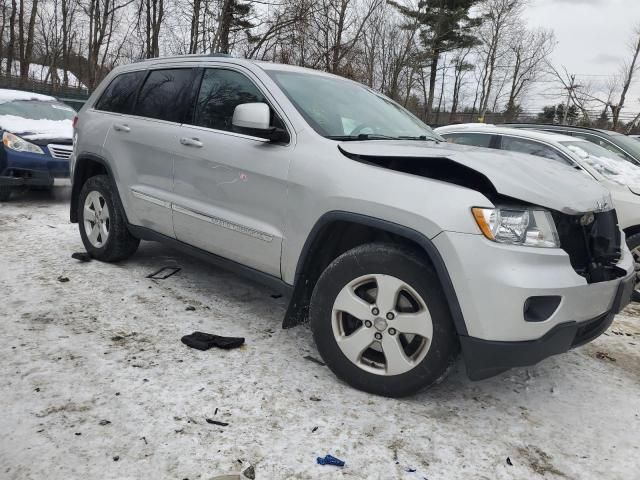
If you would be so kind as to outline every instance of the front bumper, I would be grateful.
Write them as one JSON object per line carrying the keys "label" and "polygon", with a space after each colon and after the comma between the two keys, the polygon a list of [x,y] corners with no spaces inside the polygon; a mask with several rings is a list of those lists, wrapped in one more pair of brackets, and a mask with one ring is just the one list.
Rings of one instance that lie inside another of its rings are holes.
{"label": "front bumper", "polygon": [[613,303],[607,312],[593,319],[582,322],[568,322],[557,325],[541,338],[531,341],[505,342],[485,340],[467,336],[459,336],[469,379],[478,380],[493,376],[514,367],[520,367],[533,365],[550,356],[566,352],[570,349],[587,343],[595,339],[607,330],[613,321],[615,316],[629,303],[636,284],[636,276],[634,272],[620,281]]}
{"label": "front bumper", "polygon": [[[616,266],[621,277],[606,281],[590,283],[573,269],[568,256],[563,250],[513,246],[491,242],[480,235],[444,232],[432,239],[446,265],[461,308],[467,331],[459,331],[463,355],[470,377],[476,379],[488,377],[512,367],[531,365],[547,357],[564,351],[595,338],[608,328],[615,314],[628,303],[635,283],[635,263],[627,247],[622,248],[622,255]],[[556,300],[546,314],[538,318],[528,317],[526,304],[538,298],[552,298]]]}
{"label": "front bumper", "polygon": [[7,186],[46,186],[52,183],[54,178],[69,178],[69,160],[55,159],[49,153],[47,147],[42,147],[46,154],[38,154],[23,152],[18,152],[6,149],[5,148],[0,163],[0,185]]}

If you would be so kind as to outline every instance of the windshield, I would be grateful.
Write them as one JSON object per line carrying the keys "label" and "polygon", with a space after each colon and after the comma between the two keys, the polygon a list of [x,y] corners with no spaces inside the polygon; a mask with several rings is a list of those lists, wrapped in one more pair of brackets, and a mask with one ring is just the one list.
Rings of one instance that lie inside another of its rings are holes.
{"label": "windshield", "polygon": [[314,130],[325,137],[339,140],[352,139],[395,139],[404,138],[428,140],[441,140],[431,129],[417,118],[391,100],[357,83],[342,79],[306,73],[272,70],[267,73],[275,81]]}
{"label": "windshield", "polygon": [[637,166],[612,152],[596,144],[586,141],[561,141],[558,142],[565,146],[580,157],[586,163],[603,176],[621,185],[636,186],[640,186],[640,167]]}
{"label": "windshield", "polygon": [[72,120],[76,112],[70,107],[62,103],[53,101],[21,100],[17,100],[4,103],[0,103],[0,115],[10,115],[28,119],[37,120],[41,119],[48,120]]}

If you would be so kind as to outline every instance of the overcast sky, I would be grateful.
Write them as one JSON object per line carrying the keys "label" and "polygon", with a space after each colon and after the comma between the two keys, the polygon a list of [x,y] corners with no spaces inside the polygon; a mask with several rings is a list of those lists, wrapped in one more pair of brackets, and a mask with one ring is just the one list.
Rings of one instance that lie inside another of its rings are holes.
{"label": "overcast sky", "polygon": [[[640,0],[530,0],[530,4],[526,11],[526,15],[529,25],[554,29],[558,43],[552,57],[555,66],[563,65],[580,80],[602,81],[618,70],[619,64],[623,58],[631,58],[627,45],[630,41],[634,27],[640,25]],[[627,105],[622,114],[637,113],[640,109],[640,72],[638,72],[634,86],[627,100]],[[529,103],[532,108],[553,102],[543,101],[544,97],[530,95]]]}

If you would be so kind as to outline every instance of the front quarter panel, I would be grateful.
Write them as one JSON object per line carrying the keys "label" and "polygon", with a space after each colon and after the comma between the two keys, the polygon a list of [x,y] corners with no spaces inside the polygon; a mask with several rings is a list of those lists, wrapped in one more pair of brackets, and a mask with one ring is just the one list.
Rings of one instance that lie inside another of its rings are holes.
{"label": "front quarter panel", "polygon": [[470,209],[475,206],[492,208],[493,204],[479,192],[452,184],[390,170],[352,160],[341,154],[336,143],[322,138],[306,130],[300,133],[296,157],[290,169],[286,236],[283,247],[282,274],[286,283],[293,283],[298,261],[304,245],[316,222],[327,212],[340,211],[364,215],[404,226],[430,238],[445,230],[477,235],[481,233],[474,220]]}

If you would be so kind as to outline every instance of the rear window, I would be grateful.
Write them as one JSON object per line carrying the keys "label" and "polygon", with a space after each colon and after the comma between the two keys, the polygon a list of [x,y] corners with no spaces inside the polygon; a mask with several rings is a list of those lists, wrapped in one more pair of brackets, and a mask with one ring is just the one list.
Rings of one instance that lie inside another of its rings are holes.
{"label": "rear window", "polygon": [[130,113],[132,109],[138,87],[140,83],[146,74],[146,71],[137,71],[135,72],[125,73],[118,76],[113,80],[105,90],[96,104],[94,108],[98,110],[119,113]]}
{"label": "rear window", "polygon": [[139,93],[134,112],[135,115],[151,118],[174,122],[181,122],[186,101],[189,97],[193,74],[193,69],[189,68],[176,69],[152,70],[149,74]]}

